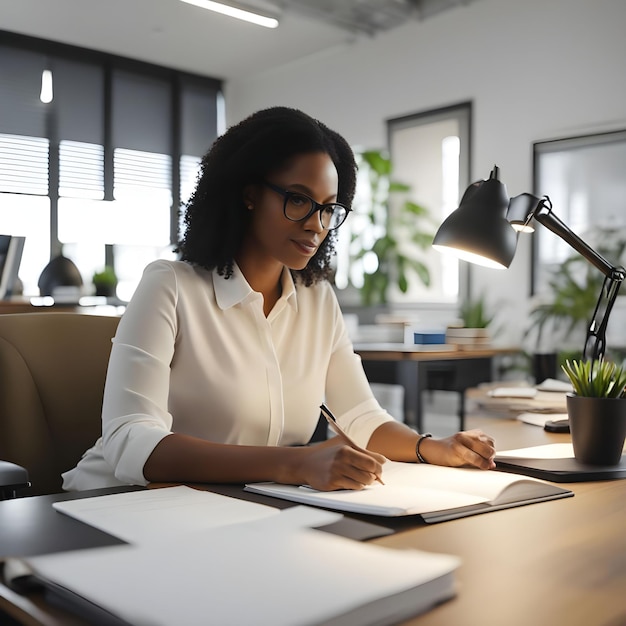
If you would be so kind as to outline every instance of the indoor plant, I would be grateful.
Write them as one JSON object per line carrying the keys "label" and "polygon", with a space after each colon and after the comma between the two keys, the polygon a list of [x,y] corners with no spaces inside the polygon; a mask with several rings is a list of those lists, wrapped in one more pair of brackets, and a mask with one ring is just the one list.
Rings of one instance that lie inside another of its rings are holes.
{"label": "indoor plant", "polygon": [[598,360],[567,360],[562,368],[574,387],[574,394],[567,394],[566,401],[575,459],[583,463],[597,465],[614,465],[620,463],[626,434],[626,372],[623,367],[604,359]]}
{"label": "indoor plant", "polygon": [[[362,305],[384,304],[388,302],[390,289],[394,284],[402,294],[407,292],[411,280],[416,278],[426,285],[430,285],[430,270],[417,253],[419,249],[425,250],[431,245],[434,233],[428,225],[429,210],[405,198],[410,186],[392,179],[392,166],[390,158],[381,150],[368,150],[357,154],[359,169],[367,178],[368,186],[366,197],[359,204],[358,197],[355,203],[355,213],[351,216],[350,257],[351,274],[350,282],[359,289]],[[355,267],[361,269],[362,280],[355,281],[352,273]]]}
{"label": "indoor plant", "polygon": [[487,312],[486,300],[484,294],[474,299],[469,298],[464,300],[459,309],[459,313],[465,328],[476,328],[485,329],[490,325],[493,320],[493,316]]}
{"label": "indoor plant", "polygon": [[460,323],[450,324],[446,331],[446,339],[447,343],[467,344],[485,344],[490,342],[491,334],[488,328],[493,320],[493,316],[487,312],[486,300],[484,294],[475,298],[466,298],[462,303],[459,309],[459,317]]}
{"label": "indoor plant", "polygon": [[98,296],[114,297],[115,295],[117,284],[117,277],[113,268],[107,265],[102,271],[94,273],[92,279],[95,289],[95,294]]}

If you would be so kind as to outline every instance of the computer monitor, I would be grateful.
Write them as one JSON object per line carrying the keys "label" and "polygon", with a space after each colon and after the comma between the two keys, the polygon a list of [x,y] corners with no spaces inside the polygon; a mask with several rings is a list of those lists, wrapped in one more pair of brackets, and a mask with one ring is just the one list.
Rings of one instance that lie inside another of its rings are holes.
{"label": "computer monitor", "polygon": [[12,295],[16,284],[25,241],[25,237],[21,236],[0,235],[0,299],[7,299]]}

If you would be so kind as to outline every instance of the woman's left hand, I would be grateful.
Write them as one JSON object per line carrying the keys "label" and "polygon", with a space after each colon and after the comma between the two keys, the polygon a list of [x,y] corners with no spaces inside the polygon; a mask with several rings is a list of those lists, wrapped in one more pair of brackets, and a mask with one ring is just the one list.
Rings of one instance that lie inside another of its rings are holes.
{"label": "woman's left hand", "polygon": [[422,456],[428,463],[454,467],[467,466],[482,469],[495,469],[494,459],[496,452],[494,439],[479,430],[460,431],[449,437],[442,439],[423,439],[420,445],[420,452]]}

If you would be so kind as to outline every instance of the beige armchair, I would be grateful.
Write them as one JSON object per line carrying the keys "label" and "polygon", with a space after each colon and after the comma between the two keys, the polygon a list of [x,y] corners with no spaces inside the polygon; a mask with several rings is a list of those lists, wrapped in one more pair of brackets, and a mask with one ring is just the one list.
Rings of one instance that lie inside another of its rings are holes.
{"label": "beige armchair", "polygon": [[93,444],[101,432],[101,411],[103,392],[112,339],[120,318],[76,313],[45,312],[0,315],[0,461],[0,492],[3,486],[3,472],[10,492],[11,484],[19,486],[19,466],[27,470],[31,486],[19,494],[34,495],[61,492],[61,473],[73,467],[87,448]]}

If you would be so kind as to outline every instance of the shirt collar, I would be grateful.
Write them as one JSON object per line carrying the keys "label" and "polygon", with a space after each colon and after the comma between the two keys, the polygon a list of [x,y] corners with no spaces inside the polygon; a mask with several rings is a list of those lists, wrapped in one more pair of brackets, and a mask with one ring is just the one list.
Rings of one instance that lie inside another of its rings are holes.
{"label": "shirt collar", "polygon": [[[254,299],[258,294],[253,291],[236,263],[233,265],[233,274],[228,280],[223,276],[219,275],[215,268],[212,272],[213,281],[216,298],[216,301],[221,310],[225,310],[245,301]],[[295,285],[290,270],[285,267],[281,276],[282,290],[282,294],[281,299],[285,299],[292,308],[297,312],[297,298]]]}

